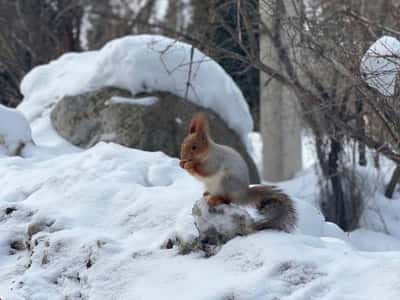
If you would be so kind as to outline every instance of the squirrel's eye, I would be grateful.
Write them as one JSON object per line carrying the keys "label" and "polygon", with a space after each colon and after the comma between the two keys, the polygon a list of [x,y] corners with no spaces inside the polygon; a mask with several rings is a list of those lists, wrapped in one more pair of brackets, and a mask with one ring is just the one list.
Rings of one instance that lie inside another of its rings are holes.
{"label": "squirrel's eye", "polygon": [[194,150],[198,149],[197,148],[196,144],[195,146],[194,144],[191,149]]}

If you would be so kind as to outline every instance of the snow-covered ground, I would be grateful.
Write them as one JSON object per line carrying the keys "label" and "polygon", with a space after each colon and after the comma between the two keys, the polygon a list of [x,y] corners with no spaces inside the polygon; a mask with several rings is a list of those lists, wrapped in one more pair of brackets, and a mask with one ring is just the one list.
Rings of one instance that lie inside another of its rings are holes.
{"label": "snow-covered ground", "polygon": [[[245,237],[239,237],[227,243],[215,257],[205,258],[199,253],[179,255],[177,249],[163,249],[163,245],[168,238],[177,236],[185,240],[192,240],[196,234],[191,215],[192,204],[202,195],[201,185],[178,167],[178,161],[159,152],[151,153],[111,144],[102,143],[84,152],[69,145],[54,133],[43,118],[43,123],[34,122],[33,133],[38,146],[31,146],[25,150],[25,157],[0,157],[0,234],[0,294],[5,299],[245,299],[379,299],[397,299],[400,295],[399,274],[400,260],[400,244],[398,237],[361,229],[349,235],[340,231],[334,224],[324,222],[320,213],[312,204],[317,192],[316,176],[313,167],[303,172],[299,177],[281,185],[295,198],[300,217],[298,232],[293,234],[265,231]],[[386,207],[396,205],[400,200],[386,201]],[[384,250],[393,252],[370,252]]]}
{"label": "snow-covered ground", "polygon": [[[177,166],[179,161],[160,152],[146,152],[109,143],[101,143],[88,150],[81,150],[69,144],[57,135],[50,125],[48,107],[60,97],[57,78],[51,83],[47,81],[49,73],[68,79],[69,86],[78,90],[66,68],[63,73],[54,67],[57,63],[85,59],[74,54],[63,55],[60,61],[35,69],[24,82],[25,101],[20,108],[29,118],[35,144],[28,145],[23,152],[23,157],[0,156],[0,295],[3,300],[42,299],[216,299],[272,299],[316,299],[331,300],[400,299],[400,194],[390,201],[382,197],[382,188],[373,169],[363,169],[368,183],[374,183],[376,187],[367,202],[360,229],[351,233],[344,233],[335,225],[325,221],[317,207],[318,181],[312,161],[314,156],[307,139],[304,143],[306,169],[295,179],[279,184],[295,201],[299,216],[299,226],[294,234],[270,231],[264,231],[244,237],[238,237],[226,243],[215,256],[206,259],[199,251],[181,256],[176,248],[164,249],[165,242],[170,238],[178,237],[185,241],[191,241],[197,234],[191,214],[192,204],[202,196],[202,185]],[[253,155],[260,164],[261,143],[256,133],[252,133]],[[384,166],[387,170],[394,167],[385,161]],[[82,79],[78,75],[74,80],[78,82]]]}
{"label": "snow-covered ground", "polygon": [[[398,299],[400,292],[399,278],[400,252],[361,252],[351,242],[359,238],[363,250],[381,250],[380,241],[387,243],[388,238],[382,234],[359,230],[350,239],[333,224],[324,222],[319,212],[304,200],[296,199],[300,220],[298,231],[293,234],[268,231],[234,239],[227,243],[215,257],[205,258],[199,252],[180,256],[176,248],[165,250],[162,246],[168,238],[177,236],[188,241],[196,235],[191,214],[192,205],[202,194],[201,185],[178,167],[178,161],[159,152],[152,153],[123,147],[118,145],[101,143],[88,150],[78,151],[73,148],[61,150],[42,145],[38,137],[38,147],[26,150],[27,158],[5,157],[0,159],[0,225],[0,295],[5,299],[278,299]],[[386,250],[399,250],[399,240],[392,238],[393,243]],[[294,188],[287,191],[297,196]],[[296,179],[290,183],[299,187]]]}

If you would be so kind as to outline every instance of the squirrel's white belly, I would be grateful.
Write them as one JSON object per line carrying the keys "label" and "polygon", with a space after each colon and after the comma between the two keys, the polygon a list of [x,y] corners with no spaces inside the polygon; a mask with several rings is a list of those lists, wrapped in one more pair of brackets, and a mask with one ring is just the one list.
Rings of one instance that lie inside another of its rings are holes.
{"label": "squirrel's white belly", "polygon": [[206,189],[210,194],[217,195],[223,194],[222,186],[221,182],[225,173],[224,169],[222,169],[213,175],[206,177],[201,178],[201,180],[205,186]]}

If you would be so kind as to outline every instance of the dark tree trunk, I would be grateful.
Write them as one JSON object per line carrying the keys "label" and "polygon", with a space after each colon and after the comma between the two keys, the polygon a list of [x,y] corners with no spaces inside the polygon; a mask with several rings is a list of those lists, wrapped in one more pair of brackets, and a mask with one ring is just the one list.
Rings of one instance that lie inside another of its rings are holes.
{"label": "dark tree trunk", "polygon": [[395,188],[398,183],[400,179],[400,167],[398,164],[395,169],[389,182],[386,188],[385,192],[385,196],[390,199],[392,199]]}
{"label": "dark tree trunk", "polygon": [[[359,97],[362,96],[358,94],[355,102],[355,106],[357,115],[356,120],[356,125],[357,129],[359,132],[360,136],[365,136],[365,124],[363,114],[363,102],[361,98]],[[360,166],[365,166],[367,165],[366,152],[366,145],[363,143],[359,142],[358,145],[359,160],[358,161]]]}
{"label": "dark tree trunk", "polygon": [[359,165],[362,166],[367,166],[366,151],[366,147],[364,143],[358,143],[359,160]]}
{"label": "dark tree trunk", "polygon": [[317,139],[320,143],[317,147],[317,153],[324,179],[327,184],[322,184],[321,189],[321,207],[327,221],[335,223],[345,231],[353,230],[357,226],[362,200],[361,195],[358,191],[355,176],[348,176],[352,174],[347,170],[342,168],[340,157],[343,150],[341,137],[329,137],[329,145],[323,144],[321,139]]}
{"label": "dark tree trunk", "polygon": [[345,197],[341,178],[340,173],[338,169],[339,165],[339,156],[342,149],[341,142],[334,138],[330,138],[330,150],[328,158],[327,171],[327,177],[330,183],[331,191],[332,195],[330,200],[327,204],[327,214],[326,216],[328,220],[334,222],[342,228],[346,230],[347,226],[345,214]]}

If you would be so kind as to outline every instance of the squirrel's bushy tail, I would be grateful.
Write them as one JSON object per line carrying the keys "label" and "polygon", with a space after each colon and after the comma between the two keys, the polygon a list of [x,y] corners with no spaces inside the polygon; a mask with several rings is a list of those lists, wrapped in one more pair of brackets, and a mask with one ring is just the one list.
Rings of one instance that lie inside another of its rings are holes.
{"label": "squirrel's bushy tail", "polygon": [[259,212],[266,218],[258,222],[254,225],[256,230],[271,229],[279,230],[287,232],[291,232],[296,227],[297,215],[293,202],[288,195],[284,193],[279,189],[274,186],[262,185],[250,187],[250,197],[256,200],[254,203]]}

